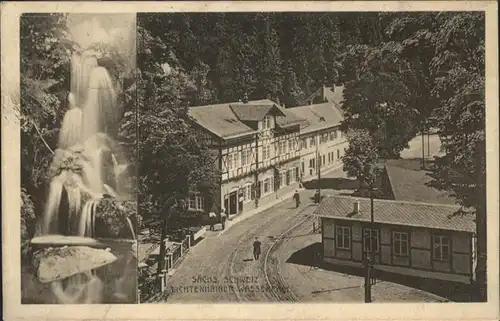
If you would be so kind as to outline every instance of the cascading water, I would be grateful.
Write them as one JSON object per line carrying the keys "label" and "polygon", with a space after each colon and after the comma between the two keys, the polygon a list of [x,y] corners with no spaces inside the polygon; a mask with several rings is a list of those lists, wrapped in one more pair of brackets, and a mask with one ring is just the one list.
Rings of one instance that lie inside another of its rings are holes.
{"label": "cascading water", "polygon": [[[129,191],[125,191],[119,183],[120,176],[124,175],[129,164],[118,163],[117,151],[109,130],[115,127],[120,115],[117,106],[115,87],[107,69],[99,65],[93,54],[85,53],[73,53],[71,65],[71,92],[68,96],[69,108],[63,119],[59,137],[58,147],[54,161],[60,170],[50,183],[41,229],[42,236],[63,236],[89,238],[96,238],[96,211],[105,194],[115,198],[130,198]],[[114,253],[111,249],[107,249],[118,257],[124,267],[117,266],[111,274],[117,274],[110,278],[98,267],[76,273],[70,273],[64,278],[55,278],[50,284],[50,288],[58,303],[108,303],[105,292],[112,288],[114,299],[124,302],[136,299],[130,297],[130,276],[135,270],[130,249],[120,253]],[[129,218],[125,217],[126,225],[130,230],[128,234],[135,240],[134,228]],[[108,172],[115,177],[108,179]],[[105,162],[108,158],[113,161]]]}

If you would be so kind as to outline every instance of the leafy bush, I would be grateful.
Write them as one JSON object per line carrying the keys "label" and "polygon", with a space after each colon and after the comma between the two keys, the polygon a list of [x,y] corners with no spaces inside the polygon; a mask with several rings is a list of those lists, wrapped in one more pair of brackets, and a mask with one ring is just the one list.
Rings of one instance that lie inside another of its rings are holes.
{"label": "leafy bush", "polygon": [[34,205],[29,195],[23,187],[21,190],[21,256],[23,260],[27,259],[29,257],[31,250],[30,241],[33,236],[34,232],[36,219],[35,214]]}

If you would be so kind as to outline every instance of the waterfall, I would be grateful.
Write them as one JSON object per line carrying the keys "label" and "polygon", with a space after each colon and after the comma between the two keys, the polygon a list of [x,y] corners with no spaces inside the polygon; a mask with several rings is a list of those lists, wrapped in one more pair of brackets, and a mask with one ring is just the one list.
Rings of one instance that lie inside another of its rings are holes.
{"label": "waterfall", "polygon": [[[119,120],[120,113],[118,109],[116,87],[106,68],[99,66],[95,53],[85,51],[81,53],[74,53],[71,58],[71,75],[70,92],[68,96],[69,108],[63,118],[58,138],[58,152],[54,160],[53,167],[59,166],[61,173],[54,177],[50,183],[41,225],[41,233],[45,235],[53,234],[69,236],[96,237],[96,208],[105,192],[118,199],[129,196],[118,182],[119,176],[126,175],[127,164],[123,160],[119,165],[116,155],[118,146],[113,139],[113,134]],[[103,303],[104,287],[110,286],[110,282],[117,282],[124,287],[120,292],[127,292],[123,289],[131,284],[129,275],[120,275],[116,280],[97,277],[95,270],[85,271],[51,283],[50,288],[58,303],[74,304],[79,303]],[[134,240],[135,234],[131,220],[126,218]],[[64,227],[58,222],[67,216],[67,223]],[[136,268],[128,266],[131,262],[127,261],[124,268],[129,269]],[[111,179],[104,175],[109,173],[115,177]]]}
{"label": "waterfall", "polygon": [[118,120],[118,113],[116,109],[116,93],[110,76],[105,67],[97,67],[91,71],[90,75],[87,99],[83,108],[82,127],[82,139],[85,141],[90,138],[99,133],[106,133],[107,126],[115,125]]}
{"label": "waterfall", "polygon": [[44,218],[43,222],[42,231],[45,234],[49,234],[53,231],[54,223],[54,219],[57,221],[59,213],[59,209],[63,188],[64,180],[66,175],[65,171],[58,176],[54,178],[50,184],[49,189],[49,193],[47,201],[45,207]]}
{"label": "waterfall", "polygon": [[80,143],[81,132],[82,124],[82,110],[76,106],[75,99],[74,95],[71,92],[68,96],[69,106],[70,104],[70,109],[65,115],[63,119],[61,129],[60,128],[58,147],[61,149],[67,149],[71,147]]}
{"label": "waterfall", "polygon": [[87,236],[92,237],[94,233],[94,220],[95,210],[98,203],[100,199],[89,199],[85,204],[82,209],[79,221],[78,230],[78,236]]}

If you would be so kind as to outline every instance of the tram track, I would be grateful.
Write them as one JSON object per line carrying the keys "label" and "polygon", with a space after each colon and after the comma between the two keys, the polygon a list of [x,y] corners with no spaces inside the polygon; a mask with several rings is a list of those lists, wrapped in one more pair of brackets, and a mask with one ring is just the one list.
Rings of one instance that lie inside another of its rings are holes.
{"label": "tram track", "polygon": [[[299,233],[309,228],[309,224],[304,224],[311,220],[311,215],[308,215],[302,219],[280,235],[268,249],[264,258],[264,273],[267,285],[269,288],[274,298],[279,301],[299,302],[299,299],[288,286],[281,272],[280,252],[291,242],[291,238],[286,238],[298,229]],[[300,211],[302,213],[309,208],[313,204],[310,204]],[[276,255],[272,257],[273,250],[275,251]]]}

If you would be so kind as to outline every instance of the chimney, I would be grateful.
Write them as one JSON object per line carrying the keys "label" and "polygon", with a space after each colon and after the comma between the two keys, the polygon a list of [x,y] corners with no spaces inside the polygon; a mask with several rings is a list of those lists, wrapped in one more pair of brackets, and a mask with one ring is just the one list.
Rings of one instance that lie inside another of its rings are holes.
{"label": "chimney", "polygon": [[353,212],[357,214],[358,213],[360,212],[360,203],[357,199],[354,203],[354,207]]}

